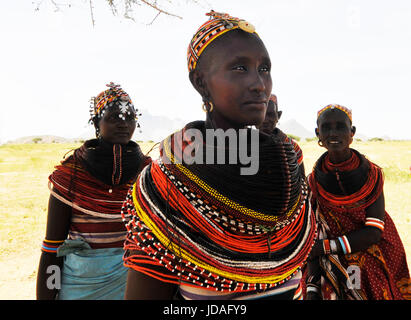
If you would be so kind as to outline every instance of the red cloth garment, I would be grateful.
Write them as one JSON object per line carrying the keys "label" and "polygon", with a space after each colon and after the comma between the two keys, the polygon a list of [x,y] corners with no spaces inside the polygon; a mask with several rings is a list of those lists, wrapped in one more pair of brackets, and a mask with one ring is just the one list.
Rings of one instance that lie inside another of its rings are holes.
{"label": "red cloth garment", "polygon": [[[383,174],[381,168],[374,164],[353,149],[352,157],[345,162],[337,166],[330,163],[326,153],[316,163],[313,170],[308,179],[312,192],[312,201],[327,230],[326,238],[335,239],[350,232],[364,227],[366,216],[366,210],[381,194],[383,190]],[[385,227],[379,242],[371,246],[366,250],[345,255],[337,255],[344,269],[354,265],[360,267],[361,284],[358,292],[364,299],[377,300],[402,300],[411,298],[411,284],[404,247],[392,219],[386,211],[384,219]],[[349,173],[361,168],[366,168],[362,171],[366,176],[365,183],[357,189],[354,193],[337,195],[329,192],[325,181],[332,181],[324,175],[328,174],[337,175],[335,184],[340,186],[344,194],[350,182],[348,177],[344,177],[343,173]],[[323,299],[330,299],[335,298],[335,288],[330,282],[323,279],[321,287]]]}

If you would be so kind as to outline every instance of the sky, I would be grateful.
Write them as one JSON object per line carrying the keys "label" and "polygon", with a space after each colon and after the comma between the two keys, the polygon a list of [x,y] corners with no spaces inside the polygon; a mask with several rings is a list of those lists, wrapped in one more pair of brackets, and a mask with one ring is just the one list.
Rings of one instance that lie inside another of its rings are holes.
{"label": "sky", "polygon": [[[95,23],[93,28],[88,0],[58,0],[59,10],[48,0],[0,1],[0,38],[2,42],[0,53],[0,144],[23,136],[50,135],[74,138],[89,130],[89,99],[105,89],[105,84],[111,81],[119,83],[143,113],[177,119],[187,122],[205,118],[201,98],[189,82],[186,61],[187,47],[195,31],[207,18],[204,14],[212,9],[245,19],[252,23],[267,47],[272,64],[273,93],[277,94],[279,107],[283,112],[281,121],[295,119],[309,130],[314,130],[317,111],[327,104],[337,103],[353,109],[353,122],[358,132],[369,137],[390,137],[394,139],[411,139],[410,121],[411,117],[411,1],[407,0],[271,0],[199,0],[195,3],[186,0],[158,1],[166,9],[182,17],[181,19],[162,14],[151,24],[157,12],[147,7],[138,7],[134,13],[135,21],[123,18],[121,6],[118,15],[113,15],[105,1],[95,0],[93,12]],[[143,132],[149,132],[150,128],[142,127]],[[170,128],[170,133],[178,128]]]}

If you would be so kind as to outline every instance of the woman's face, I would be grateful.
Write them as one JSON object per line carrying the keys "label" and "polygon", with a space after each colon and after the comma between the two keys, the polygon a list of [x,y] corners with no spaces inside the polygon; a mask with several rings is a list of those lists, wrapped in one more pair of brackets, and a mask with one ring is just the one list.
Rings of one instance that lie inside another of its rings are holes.
{"label": "woman's face", "polygon": [[278,122],[280,115],[280,114],[277,109],[278,109],[277,105],[271,100],[269,100],[267,109],[264,120],[260,125],[256,126],[259,130],[264,132],[268,134],[272,134]]}
{"label": "woman's face", "polygon": [[256,35],[237,30],[228,33],[215,41],[215,45],[204,52],[204,61],[200,61],[200,70],[202,87],[197,89],[206,101],[210,101],[214,105],[212,113],[212,119],[218,126],[224,129],[233,128],[240,128],[250,125],[260,124],[264,119],[272,87],[272,82],[270,72],[271,64],[269,56],[263,43]]}
{"label": "woman's face", "polygon": [[122,110],[118,106],[114,106],[106,109],[106,110],[98,125],[100,130],[100,134],[102,138],[108,142],[116,144],[127,144],[131,139],[133,134],[136,127],[136,116],[134,110],[128,106],[125,112],[121,112]]}
{"label": "woman's face", "polygon": [[352,142],[352,138],[355,132],[355,128],[351,126],[350,120],[344,112],[337,109],[331,109],[323,112],[319,117],[316,132],[319,138],[322,142],[325,148],[330,152],[340,152],[346,150]]}

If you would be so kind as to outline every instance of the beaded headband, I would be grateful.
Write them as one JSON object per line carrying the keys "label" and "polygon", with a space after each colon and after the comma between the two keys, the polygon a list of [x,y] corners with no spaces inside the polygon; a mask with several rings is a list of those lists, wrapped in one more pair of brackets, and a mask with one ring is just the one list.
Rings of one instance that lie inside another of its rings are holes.
{"label": "beaded headband", "polygon": [[323,112],[329,109],[338,109],[344,112],[349,118],[352,123],[352,111],[349,109],[343,106],[336,104],[330,104],[326,106],[325,107],[318,111],[317,116],[317,120]]}
{"label": "beaded headband", "polygon": [[91,118],[90,121],[93,122],[93,119],[102,117],[108,107],[118,106],[120,110],[120,114],[119,117],[125,121],[126,114],[131,114],[131,112],[134,112],[136,116],[136,121],[138,116],[142,116],[134,106],[128,94],[117,84],[111,82],[106,85],[109,89],[105,90],[95,97],[92,97],[90,103],[90,114]]}
{"label": "beaded headband", "polygon": [[205,15],[210,17],[208,21],[201,25],[200,27],[194,35],[188,47],[187,58],[188,68],[189,72],[195,69],[199,58],[209,44],[217,38],[227,32],[232,30],[239,29],[251,33],[256,33],[254,26],[245,20],[233,17],[226,13],[220,13],[212,10]]}
{"label": "beaded headband", "polygon": [[137,122],[138,118],[142,114],[138,112],[138,110],[133,104],[128,94],[117,84],[111,82],[105,85],[110,89],[105,90],[95,97],[90,98],[90,118],[89,122],[94,124],[96,127],[96,136],[99,136],[99,128],[96,126],[97,120],[102,118],[107,109],[114,106],[118,107],[120,111],[119,118],[125,121],[126,115],[130,115],[134,111],[136,123],[136,127],[140,129],[140,124]]}

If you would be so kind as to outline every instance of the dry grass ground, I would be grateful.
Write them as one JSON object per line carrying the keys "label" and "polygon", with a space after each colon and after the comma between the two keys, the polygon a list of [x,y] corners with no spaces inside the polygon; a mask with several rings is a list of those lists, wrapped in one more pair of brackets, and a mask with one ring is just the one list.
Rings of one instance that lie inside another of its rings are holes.
{"label": "dry grass ground", "polygon": [[[53,168],[62,158],[65,153],[79,146],[78,144],[21,144],[0,146],[0,299],[35,299],[35,288],[36,276],[40,252],[40,245],[45,233],[48,196],[47,179]],[[411,255],[411,210],[410,206],[411,182],[410,168],[411,164],[411,141],[401,142],[357,142],[352,146],[368,156],[368,158],[384,168],[386,178],[385,185],[386,208],[396,225],[405,246],[409,262]],[[315,142],[301,142],[300,145],[304,153],[306,172],[310,172],[315,161],[323,151]],[[146,152],[151,148],[151,144],[143,143],[141,148]]]}

